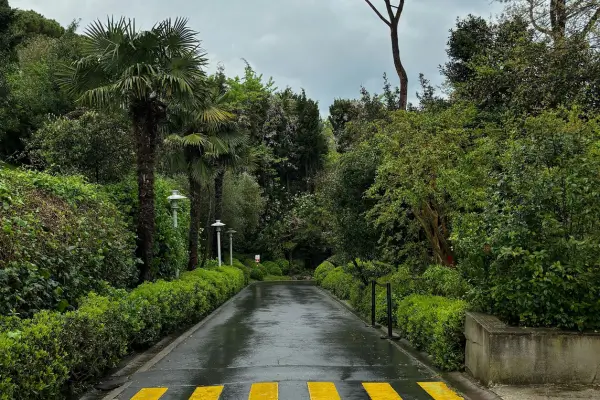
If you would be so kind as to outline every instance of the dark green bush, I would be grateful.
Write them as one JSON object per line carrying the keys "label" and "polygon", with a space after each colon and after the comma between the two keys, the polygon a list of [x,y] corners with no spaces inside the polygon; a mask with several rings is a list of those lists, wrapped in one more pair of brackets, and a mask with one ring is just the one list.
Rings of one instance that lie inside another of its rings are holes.
{"label": "dark green bush", "polygon": [[238,268],[224,267],[213,270],[199,270],[184,273],[179,281],[146,283],[130,292],[112,289],[106,297],[93,294],[87,296],[78,310],[65,313],[42,311],[30,319],[22,320],[11,318],[0,320],[0,400],[19,400],[61,398],[80,391],[85,385],[94,381],[112,367],[133,348],[147,346],[155,342],[168,333],[184,329],[202,318],[245,286],[244,275]]}
{"label": "dark green bush", "polygon": [[290,272],[290,264],[288,260],[284,259],[280,259],[276,260],[276,262],[279,266],[281,268],[282,272],[284,275],[288,275]]}
{"label": "dark green bush", "polygon": [[271,275],[278,276],[282,276],[283,274],[282,270],[281,269],[277,263],[272,261],[267,261],[262,264],[266,269],[268,274]]}
{"label": "dark green bush", "polygon": [[317,284],[321,284],[325,278],[329,273],[335,269],[335,266],[331,263],[328,261],[324,261],[326,262],[321,263],[315,270],[313,275],[314,279]]}
{"label": "dark green bush", "polygon": [[397,309],[397,326],[403,335],[417,348],[425,351],[430,354],[435,365],[444,370],[460,370],[464,363],[464,349],[465,341],[463,333],[464,321],[464,315],[467,308],[467,303],[461,300],[454,300],[438,296],[416,295],[411,295],[399,301]]}
{"label": "dark green bush", "polygon": [[256,265],[256,262],[255,265],[251,268],[250,277],[255,280],[262,281],[267,274],[268,276],[268,273],[265,267],[261,264]]}
{"label": "dark green bush", "polygon": [[105,281],[116,287],[126,287],[136,281],[136,267],[133,257],[135,248],[135,236],[125,225],[123,216],[107,196],[94,185],[87,184],[79,177],[56,177],[41,173],[4,169],[0,169],[0,314],[18,314],[24,317],[42,309],[55,308],[63,310],[76,306],[77,299],[92,290],[102,290]]}
{"label": "dark green bush", "polygon": [[[187,268],[187,242],[189,226],[189,201],[179,201],[178,222],[178,228],[173,228],[172,213],[167,197],[171,195],[172,190],[181,189],[175,181],[157,176],[155,182],[155,221],[154,256],[152,270],[152,277],[170,279],[174,277],[177,267],[181,272]],[[138,213],[138,201],[137,182],[135,176],[130,176],[125,180],[118,184],[104,186],[106,191],[112,198],[124,215],[126,215],[129,228],[132,232],[136,232],[136,220]]]}
{"label": "dark green bush", "polygon": [[339,298],[345,300],[349,300],[352,287],[360,284],[349,274],[344,271],[343,267],[338,267],[333,270],[323,279],[322,284],[323,288],[330,290],[334,294]]}
{"label": "dark green bush", "polygon": [[517,125],[509,124],[505,127],[509,139],[497,142],[485,132],[486,147],[468,161],[454,177],[473,176],[466,182],[457,182],[456,198],[473,201],[465,206],[472,211],[460,213],[453,223],[453,243],[460,261],[460,269],[474,285],[473,296],[468,299],[478,308],[496,315],[513,325],[556,327],[567,329],[600,329],[600,223],[600,173],[600,153],[598,149],[600,126],[597,116],[583,117],[580,109],[568,111],[546,111]]}
{"label": "dark green bush", "polygon": [[432,265],[425,271],[418,282],[418,286],[421,292],[433,295],[442,296],[452,298],[461,299],[465,297],[471,288],[469,284],[464,280],[458,270],[439,265]]}

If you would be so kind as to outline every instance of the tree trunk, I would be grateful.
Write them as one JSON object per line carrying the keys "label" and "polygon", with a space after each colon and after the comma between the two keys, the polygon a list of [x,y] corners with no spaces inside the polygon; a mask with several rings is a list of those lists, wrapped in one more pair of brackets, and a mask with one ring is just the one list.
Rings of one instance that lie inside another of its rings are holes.
{"label": "tree trunk", "polygon": [[198,252],[199,252],[198,244],[199,240],[199,230],[201,222],[201,212],[200,214],[201,206],[201,186],[192,176],[191,171],[189,171],[188,176],[190,191],[190,224],[188,242],[188,270],[193,270],[198,266],[199,260]]}
{"label": "tree trunk", "polygon": [[138,189],[139,211],[137,225],[137,253],[142,262],[139,268],[139,281],[143,282],[151,279],[151,271],[153,259],[153,252],[155,225],[154,176],[158,138],[158,121],[160,117],[150,104],[142,103],[133,107],[134,122],[133,126],[137,149],[137,173]]}
{"label": "tree trunk", "polygon": [[[220,168],[217,173],[214,180],[214,193],[215,215],[214,220],[222,220],[223,202],[223,189],[225,170],[222,168]],[[217,241],[213,239],[213,255],[217,256],[218,252],[217,245]],[[216,230],[214,234],[216,236]]]}
{"label": "tree trunk", "polygon": [[390,30],[391,34],[392,50],[393,59],[395,68],[400,80],[400,92],[399,109],[406,110],[407,106],[408,96],[408,78],[407,73],[401,61],[400,55],[398,31],[397,26],[391,26]]}
{"label": "tree trunk", "polygon": [[565,37],[567,17],[566,0],[551,0],[550,9],[550,14],[551,30],[555,41],[561,41]]}

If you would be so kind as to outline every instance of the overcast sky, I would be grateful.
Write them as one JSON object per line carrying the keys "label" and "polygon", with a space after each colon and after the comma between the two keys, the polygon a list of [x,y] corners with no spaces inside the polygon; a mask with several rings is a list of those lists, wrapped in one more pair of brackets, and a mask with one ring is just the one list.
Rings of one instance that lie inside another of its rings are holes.
{"label": "overcast sky", "polygon": [[[279,88],[290,86],[296,89],[304,88],[309,96],[319,101],[322,112],[326,111],[335,98],[356,98],[361,84],[373,91],[381,92],[383,72],[387,72],[392,82],[397,85],[397,76],[394,71],[388,29],[368,7],[364,0],[32,0],[8,0],[12,7],[34,10],[65,25],[76,19],[80,19],[82,28],[95,19],[105,20],[108,15],[133,17],[140,27],[149,28],[157,21],[169,17],[183,16],[189,19],[189,25],[198,32],[211,61],[211,71],[215,70],[217,62],[223,63],[229,76],[243,73],[243,57],[260,73],[274,78]],[[422,71],[435,85],[442,82],[437,67],[446,60],[445,48],[449,31],[455,24],[456,18],[472,13],[487,18],[499,13],[499,6],[490,0],[407,0],[400,25],[400,45],[402,58],[409,75],[409,98],[414,100],[418,85],[418,74]],[[384,0],[372,0],[374,4],[384,5]]]}

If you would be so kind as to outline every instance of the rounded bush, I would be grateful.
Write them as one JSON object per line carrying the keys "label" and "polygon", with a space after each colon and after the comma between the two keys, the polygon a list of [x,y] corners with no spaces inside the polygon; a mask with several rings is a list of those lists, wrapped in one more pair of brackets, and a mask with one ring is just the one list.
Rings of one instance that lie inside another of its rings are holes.
{"label": "rounded bush", "polygon": [[322,263],[315,269],[313,277],[317,284],[321,284],[325,278],[329,273],[335,269],[335,267],[331,262],[327,261],[326,261]]}
{"label": "rounded bush", "polygon": [[268,274],[269,275],[280,276],[284,275],[281,269],[277,263],[272,261],[267,261],[262,264],[266,269]]}
{"label": "rounded bush", "polygon": [[251,268],[250,277],[255,280],[262,281],[267,274],[268,274],[266,269],[263,265],[259,264]]}
{"label": "rounded bush", "polygon": [[279,266],[281,269],[283,275],[288,275],[290,272],[290,264],[288,260],[284,259],[279,259],[275,261]]}
{"label": "rounded bush", "polygon": [[338,267],[333,270],[326,276],[322,282],[322,286],[326,289],[330,290],[335,295],[341,299],[346,300],[350,299],[351,290],[353,286],[359,284],[350,274],[346,273],[342,267]]}
{"label": "rounded bush", "polygon": [[93,290],[103,290],[105,281],[116,287],[126,287],[134,283],[136,278],[136,266],[134,261],[135,237],[124,222],[124,217],[106,195],[97,186],[88,184],[78,177],[56,177],[41,173],[16,170],[0,169],[0,313],[27,316],[42,309],[57,308],[62,311],[76,307],[78,298]]}

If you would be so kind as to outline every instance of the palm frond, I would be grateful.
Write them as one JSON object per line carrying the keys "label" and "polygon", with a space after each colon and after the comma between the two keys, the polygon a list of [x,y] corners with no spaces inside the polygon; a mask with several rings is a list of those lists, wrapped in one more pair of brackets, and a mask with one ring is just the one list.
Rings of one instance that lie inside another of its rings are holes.
{"label": "palm frond", "polygon": [[173,57],[178,55],[187,51],[196,51],[199,45],[198,34],[187,26],[188,20],[185,18],[177,17],[174,21],[169,18],[157,24],[152,30],[154,32],[159,36],[164,43],[169,57]]}
{"label": "palm frond", "polygon": [[200,158],[195,160],[188,165],[189,171],[192,177],[196,182],[205,183],[210,182],[212,178],[216,175],[216,170],[204,159]]}

